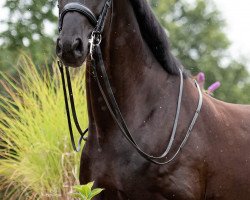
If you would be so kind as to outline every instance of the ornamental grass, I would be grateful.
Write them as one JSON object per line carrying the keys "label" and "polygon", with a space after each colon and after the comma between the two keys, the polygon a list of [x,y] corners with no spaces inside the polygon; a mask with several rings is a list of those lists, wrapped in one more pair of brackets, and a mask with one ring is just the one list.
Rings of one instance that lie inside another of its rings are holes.
{"label": "ornamental grass", "polygon": [[[29,57],[25,56],[21,56],[17,67],[18,75],[14,78],[1,73],[2,79],[1,83],[5,94],[0,96],[0,188],[4,193],[3,200],[12,199],[69,199],[74,185],[78,185],[78,175],[80,159],[80,154],[74,152],[71,146],[64,106],[64,101],[62,88],[59,71],[56,65],[52,67],[44,67],[38,70]],[[86,110],[84,70],[80,69],[74,75],[72,79],[72,84],[75,100],[77,113],[82,126],[85,128],[88,122]],[[77,129],[74,129],[75,134]]]}

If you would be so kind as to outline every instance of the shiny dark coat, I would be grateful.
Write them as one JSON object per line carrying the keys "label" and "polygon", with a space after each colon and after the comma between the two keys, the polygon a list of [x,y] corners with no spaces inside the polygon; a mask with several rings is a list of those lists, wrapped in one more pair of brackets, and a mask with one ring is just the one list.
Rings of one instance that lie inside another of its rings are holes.
{"label": "shiny dark coat", "polygon": [[[158,166],[145,160],[135,151],[121,134],[111,117],[95,81],[89,61],[87,61],[86,81],[90,134],[82,153],[80,175],[80,182],[84,184],[94,180],[97,186],[106,189],[97,199],[104,200],[209,200],[246,200],[250,198],[250,107],[224,103],[204,94],[204,102],[200,116],[185,147],[174,161],[164,166]],[[160,154],[166,148],[173,125],[178,95],[179,81],[177,70],[180,65],[172,55],[164,32],[152,13],[145,0],[113,0],[113,6],[106,24],[102,44],[102,48],[105,64],[119,105],[126,121],[136,140],[145,151],[152,154]],[[57,50],[58,55],[66,65],[80,66],[87,56],[88,50],[88,38],[93,28],[87,20],[78,13],[69,13],[65,16],[63,29],[58,39]],[[176,140],[172,154],[177,149],[180,142],[184,137],[194,114],[198,101],[198,92],[191,78],[185,77],[183,100]],[[101,10],[105,0],[78,0],[86,5],[98,15]],[[69,1],[61,0],[59,4],[61,9]],[[75,45],[76,41],[80,42]]]}

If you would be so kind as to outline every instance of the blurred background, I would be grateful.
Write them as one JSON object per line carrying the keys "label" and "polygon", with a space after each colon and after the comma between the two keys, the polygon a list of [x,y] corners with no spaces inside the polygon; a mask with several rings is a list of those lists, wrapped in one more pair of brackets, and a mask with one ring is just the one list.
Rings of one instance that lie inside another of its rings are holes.
{"label": "blurred background", "polygon": [[[222,82],[221,88],[215,93],[215,97],[228,102],[239,103],[250,103],[249,59],[250,47],[250,22],[249,24],[250,15],[248,11],[250,6],[249,1],[245,0],[232,1],[220,0],[215,1],[209,0],[150,0],[150,3],[161,23],[165,28],[171,42],[173,53],[180,59],[184,66],[190,70],[194,75],[201,71],[205,72],[207,80],[205,84],[209,85],[218,80]],[[0,18],[1,22],[0,29],[0,70],[11,74],[15,74],[15,65],[20,53],[25,52],[30,55],[37,66],[41,67],[45,64],[50,64],[55,57],[55,41],[57,33],[56,27],[58,12],[56,5],[56,0],[41,0],[37,1],[25,0],[2,0],[0,4],[1,9]]]}
{"label": "blurred background", "polygon": [[[80,154],[73,152],[70,141],[64,109],[64,102],[59,72],[53,63],[56,59],[55,50],[55,43],[57,36],[58,9],[56,0],[0,0],[0,7],[0,138],[0,199],[56,199],[65,200],[72,199],[70,195],[73,191],[73,186],[79,184],[78,178]],[[249,0],[230,1],[226,0],[199,0],[149,0],[151,6],[161,23],[165,28],[170,40],[173,52],[190,72],[195,76],[200,72],[204,72],[206,76],[206,88],[216,81],[220,81],[222,85],[213,95],[217,98],[228,102],[245,104],[250,102],[250,64],[249,60],[250,50],[250,14],[249,10],[250,4]],[[76,106],[82,127],[86,128],[88,123],[85,96],[85,90],[83,78],[84,67],[74,74],[72,82],[75,96]]]}

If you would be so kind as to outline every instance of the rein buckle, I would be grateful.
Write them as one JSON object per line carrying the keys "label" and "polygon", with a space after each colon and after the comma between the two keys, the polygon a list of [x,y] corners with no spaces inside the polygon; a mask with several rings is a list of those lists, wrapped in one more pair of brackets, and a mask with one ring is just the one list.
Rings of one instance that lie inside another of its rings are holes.
{"label": "rein buckle", "polygon": [[94,47],[98,45],[100,45],[101,41],[102,41],[102,37],[101,33],[94,31],[93,31],[91,35],[91,36],[90,40],[89,38],[90,50],[89,49],[90,53],[91,59],[93,59],[93,55]]}

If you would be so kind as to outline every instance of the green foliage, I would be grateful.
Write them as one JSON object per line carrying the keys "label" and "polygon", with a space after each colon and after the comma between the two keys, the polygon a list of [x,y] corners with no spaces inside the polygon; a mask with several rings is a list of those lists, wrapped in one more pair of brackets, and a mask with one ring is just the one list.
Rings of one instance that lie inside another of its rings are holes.
{"label": "green foliage", "polygon": [[[0,96],[0,176],[0,189],[6,190],[4,199],[68,199],[69,194],[72,190],[72,186],[78,184],[78,177],[80,154],[74,153],[71,146],[68,130],[66,116],[64,112],[64,101],[60,76],[57,66],[53,66],[53,70],[52,76],[48,68],[42,69],[43,73],[39,73],[30,59],[24,56],[19,61],[19,66],[18,71],[20,80],[18,82],[2,73],[5,81],[1,81],[9,97]],[[84,70],[79,70],[72,80],[72,86],[74,91],[77,111],[83,126],[87,126],[87,117],[85,99]]]}
{"label": "green foliage", "polygon": [[104,190],[100,188],[92,189],[94,184],[94,182],[90,182],[92,183],[89,183],[85,185],[78,185],[73,187],[76,193],[74,193],[71,195],[75,198],[83,200],[90,200],[92,199],[103,191]]}
{"label": "green foliage", "polygon": [[[5,7],[10,11],[8,15],[3,23],[8,27],[5,31],[0,33],[0,41],[2,41],[0,48],[1,53],[0,56],[0,65],[2,70],[8,71],[12,69],[13,65],[17,60],[17,58],[21,51],[25,51],[27,53],[31,55],[36,64],[43,64],[45,59],[50,63],[52,63],[55,50],[54,44],[57,18],[54,14],[56,0],[23,1],[10,0],[6,0]],[[50,27],[49,33],[50,32],[52,33],[50,35],[46,34],[45,27],[52,23],[54,25]]]}
{"label": "green foliage", "polygon": [[[213,0],[201,1],[203,0],[149,0],[162,25],[165,27],[170,38],[173,52],[183,64],[187,68],[195,75],[201,71],[205,72],[207,79],[207,86],[218,80],[222,83],[221,88],[215,92],[215,97],[229,102],[240,103],[250,103],[250,96],[247,91],[250,87],[249,74],[242,60],[236,61],[230,58],[228,50],[230,46],[230,42],[224,32],[225,22],[220,13],[214,4]],[[42,65],[45,59],[50,64],[55,53],[55,41],[57,14],[55,11],[56,0],[24,1],[6,0],[5,8],[10,9],[10,14],[3,23],[7,25],[8,29],[4,32],[0,34],[0,42],[4,42],[0,46],[0,69],[6,71],[10,72],[14,71],[12,66],[15,62],[20,51],[28,52],[35,62],[35,64]],[[53,23],[54,27],[50,36],[45,33],[45,27],[48,23],[47,22]]]}
{"label": "green foliage", "polygon": [[150,2],[161,23],[166,29],[170,38],[173,53],[180,59],[184,66],[190,70],[192,74],[196,74],[202,70],[207,76],[206,87],[216,81],[221,81],[222,85],[215,93],[215,97],[228,102],[241,103],[250,103],[250,97],[249,92],[244,92],[250,88],[249,79],[249,73],[245,67],[244,62],[231,59],[228,50],[230,46],[230,42],[224,32],[225,22],[212,0],[205,1],[199,0],[191,0],[192,3],[186,0],[151,0]]}

